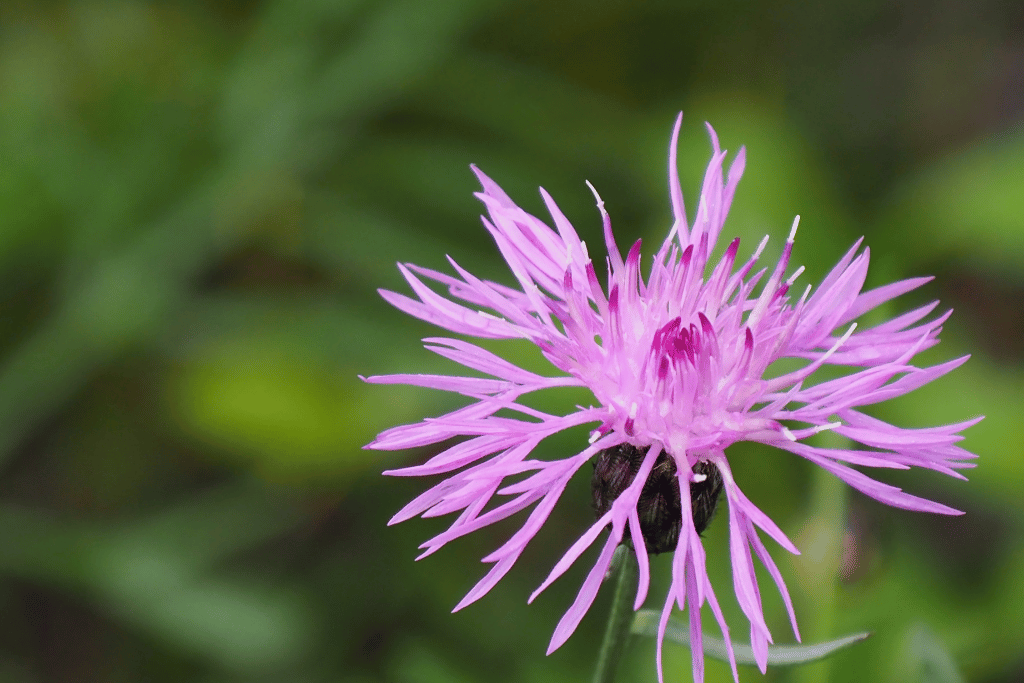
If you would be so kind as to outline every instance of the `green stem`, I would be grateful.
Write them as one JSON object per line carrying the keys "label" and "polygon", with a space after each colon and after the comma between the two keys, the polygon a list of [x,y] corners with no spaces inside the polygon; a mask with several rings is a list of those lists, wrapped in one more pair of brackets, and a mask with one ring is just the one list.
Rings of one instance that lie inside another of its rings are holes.
{"label": "green stem", "polygon": [[617,573],[616,587],[602,644],[599,652],[593,683],[612,683],[626,643],[629,638],[634,616],[633,603],[638,577],[638,565],[632,548],[623,544],[617,547],[610,566],[612,575]]}
{"label": "green stem", "polygon": [[[839,613],[839,575],[842,558],[842,544],[847,514],[848,486],[824,469],[816,468],[811,487],[811,514],[802,542],[797,544],[804,553],[795,560],[804,586],[813,587],[809,595],[812,606],[809,612],[805,611],[801,629],[805,639],[811,642],[823,640],[835,631]],[[829,679],[833,660],[829,658],[802,667],[795,672],[794,679],[798,683],[815,683]],[[853,447],[850,441],[831,431],[819,435],[816,445],[840,449]]]}

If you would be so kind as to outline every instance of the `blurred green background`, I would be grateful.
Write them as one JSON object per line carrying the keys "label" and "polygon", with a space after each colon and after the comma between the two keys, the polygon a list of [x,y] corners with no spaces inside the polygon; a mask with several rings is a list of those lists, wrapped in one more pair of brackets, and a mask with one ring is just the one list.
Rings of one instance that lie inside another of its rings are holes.
{"label": "blurred green background", "polygon": [[[793,456],[739,447],[729,454],[744,490],[805,550],[799,559],[771,546],[789,582],[806,642],[869,629],[875,636],[823,665],[768,671],[772,681],[1016,681],[1024,679],[1024,433],[1024,313],[1024,5],[1012,0],[801,3],[441,0],[258,2],[5,2],[0,5],[0,297],[0,682],[154,682],[575,681],[589,678],[609,596],[602,595],[567,646],[545,658],[547,640],[586,572],[589,555],[529,608],[524,600],[590,520],[588,480],[581,476],[517,566],[484,600],[453,616],[448,612],[487,569],[477,561],[501,543],[514,524],[480,532],[417,564],[416,546],[445,525],[435,519],[386,528],[388,517],[432,482],[381,478],[380,470],[424,459],[429,452],[383,454],[360,449],[381,429],[453,408],[458,400],[436,392],[363,385],[356,375],[454,370],[417,341],[437,331],[392,310],[375,294],[378,286],[405,291],[396,260],[444,269],[446,252],[479,275],[511,279],[480,223],[469,162],[477,163],[528,210],[543,214],[536,186],[545,185],[602,260],[599,217],[584,178],[601,190],[622,246],[641,236],[655,245],[669,227],[665,156],[673,117],[686,111],[679,158],[691,212],[710,149],[702,121],[711,121],[727,149],[748,148],[748,169],[724,232],[744,237],[743,255],[768,231],[777,251],[795,213],[803,215],[795,259],[814,283],[861,234],[873,250],[869,285],[927,273],[938,279],[890,307],[888,314],[937,298],[957,310],[927,362],[975,354],[956,374],[874,412],[905,426],[927,426],[987,414],[963,444],[981,456],[968,484],[927,472],[885,473],[883,479],[968,511],[952,520],[893,510],[839,487]],[[738,639],[748,630],[732,596],[724,515],[705,534],[713,580]],[[654,643],[631,645],[620,680],[654,681]],[[780,600],[762,572],[766,609],[777,642],[791,642]],[[690,680],[689,652],[667,646],[666,681]],[[580,449],[574,435],[547,443],[539,454],[550,459]],[[669,558],[659,557],[650,605],[661,605]],[[709,662],[708,681],[732,680],[726,666]]]}

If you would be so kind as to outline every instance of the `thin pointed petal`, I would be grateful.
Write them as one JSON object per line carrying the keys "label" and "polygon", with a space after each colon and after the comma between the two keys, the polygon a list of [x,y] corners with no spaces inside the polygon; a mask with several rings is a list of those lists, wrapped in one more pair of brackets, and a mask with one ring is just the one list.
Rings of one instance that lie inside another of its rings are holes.
{"label": "thin pointed petal", "polygon": [[[783,600],[795,637],[800,638],[791,597],[761,533],[794,554],[799,552],[785,532],[738,489],[725,450],[739,440],[771,445],[814,463],[875,500],[894,507],[939,514],[961,514],[951,507],[915,496],[854,468],[928,469],[961,479],[975,456],[960,445],[963,432],[980,418],[934,427],[902,428],[866,414],[862,408],[911,392],[959,367],[967,356],[919,368],[917,355],[936,346],[948,316],[932,302],[879,322],[863,323],[864,315],[929,282],[927,277],[909,278],[864,291],[871,254],[859,239],[818,284],[793,289],[804,268],[791,262],[800,216],[796,216],[777,262],[761,264],[768,236],[738,265],[740,239],[730,240],[721,259],[712,264],[721,237],[734,237],[727,218],[747,162],[743,147],[730,164],[713,127],[707,126],[711,149],[692,221],[688,222],[679,176],[677,150],[682,114],[674,124],[667,161],[671,224],[656,253],[643,255],[639,239],[622,257],[603,200],[588,182],[599,210],[607,256],[607,282],[569,219],[543,189],[548,223],[522,209],[490,178],[474,166],[486,215],[481,220],[509,268],[506,278],[480,279],[449,257],[450,274],[410,264],[398,264],[411,295],[382,290],[380,296],[400,310],[463,338],[429,337],[425,348],[462,368],[451,374],[405,372],[360,378],[373,385],[402,384],[448,392],[461,402],[443,415],[384,430],[366,448],[377,450],[424,449],[422,459],[385,472],[391,476],[444,476],[389,521],[454,515],[448,528],[420,545],[425,558],[453,540],[531,509],[521,528],[483,560],[493,565],[456,606],[459,610],[486,595],[509,571],[548,519],[572,476],[596,457],[594,493],[599,519],[566,550],[530,600],[554,582],[610,529],[597,560],[552,636],[550,651],[570,637],[593,602],[617,544],[627,532],[638,555],[640,573],[633,608],[639,609],[649,594],[651,566],[646,551],[675,548],[670,586],[656,626],[659,682],[664,683],[661,642],[668,637],[693,641],[693,677],[703,678],[705,648],[718,646],[701,632],[701,609],[706,603],[722,631],[720,650],[738,682],[737,657],[763,670],[778,659],[763,612],[755,559],[766,568]],[[750,644],[735,647],[710,580],[696,516],[710,515],[708,472],[721,478],[712,484],[725,489],[735,596],[750,625]],[[660,531],[650,510],[664,483],[678,487],[680,516]],[[587,445],[566,454],[541,445],[549,436],[593,424]],[[590,392],[562,410],[534,392],[566,389]],[[823,449],[810,439],[828,430],[851,443]],[[689,611],[688,624],[678,629],[669,616],[675,608]],[[827,645],[800,649],[796,658],[831,651]],[[515,363],[501,355],[512,349]]]}

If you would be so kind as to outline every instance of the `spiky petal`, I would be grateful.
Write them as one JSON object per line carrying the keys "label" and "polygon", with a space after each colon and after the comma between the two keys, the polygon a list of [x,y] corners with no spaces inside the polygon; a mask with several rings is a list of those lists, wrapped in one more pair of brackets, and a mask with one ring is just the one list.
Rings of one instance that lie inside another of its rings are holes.
{"label": "spiky petal", "polygon": [[[697,462],[710,463],[721,471],[727,503],[734,591],[750,626],[752,649],[763,672],[772,638],[763,616],[753,555],[764,565],[782,595],[796,638],[800,638],[789,592],[758,531],[794,554],[798,548],[737,487],[725,450],[736,441],[755,441],[782,449],[820,465],[863,493],[891,506],[946,515],[960,512],[868,477],[855,467],[896,468],[924,467],[956,477],[974,455],[957,446],[960,432],[980,419],[926,429],[903,429],[863,413],[862,408],[909,392],[961,365],[967,357],[924,368],[912,364],[917,353],[934,346],[948,313],[931,318],[934,302],[864,330],[855,323],[863,314],[929,281],[919,277],[862,292],[870,254],[857,241],[816,288],[793,298],[789,290],[803,269],[787,274],[798,222],[794,222],[778,262],[769,269],[756,269],[766,238],[746,261],[738,265],[739,239],[732,240],[717,263],[710,262],[746,161],[742,148],[726,172],[717,137],[709,125],[713,150],[692,224],[688,222],[674,160],[681,115],[672,133],[668,178],[674,222],[643,278],[639,240],[622,258],[602,201],[596,194],[607,251],[607,284],[602,286],[585,245],[546,191],[541,193],[556,229],[520,209],[491,179],[475,168],[489,218],[482,219],[517,281],[515,288],[476,278],[449,257],[455,276],[407,264],[398,266],[417,298],[382,290],[383,298],[407,313],[464,337],[530,340],[554,367],[550,377],[524,370],[475,344],[452,338],[428,338],[425,347],[482,376],[400,375],[369,377],[366,382],[430,387],[467,396],[469,404],[448,414],[384,431],[367,447],[386,450],[433,446],[461,436],[424,463],[386,473],[397,476],[450,475],[397,513],[392,521],[459,513],[449,529],[421,545],[425,557],[457,538],[532,507],[523,527],[483,561],[494,566],[455,608],[460,609],[485,595],[509,570],[544,523],[572,476],[598,453],[626,442],[647,452],[635,478],[555,565],[531,601],[603,536],[603,546],[578,595],[554,631],[548,652],[565,643],[593,602],[617,544],[629,538],[636,549],[641,568],[635,608],[646,600],[650,574],[636,507],[644,483],[661,452],[674,459],[682,500],[682,523],[672,564],[672,581],[662,612],[658,656],[672,607],[689,608],[695,681],[703,678],[700,607],[707,602],[731,649],[728,629],[706,572],[704,547],[694,525],[688,494]],[[595,404],[561,415],[545,413],[519,402],[532,391],[565,386],[587,387]],[[569,457],[548,461],[532,457],[538,445],[550,435],[585,424],[595,424],[590,443]],[[866,448],[822,448],[806,439],[827,428]],[[805,360],[801,369],[770,378],[766,369],[781,358]],[[846,372],[838,379],[816,381],[814,372],[823,365],[837,366]],[[436,293],[427,282],[447,288],[447,297]]]}

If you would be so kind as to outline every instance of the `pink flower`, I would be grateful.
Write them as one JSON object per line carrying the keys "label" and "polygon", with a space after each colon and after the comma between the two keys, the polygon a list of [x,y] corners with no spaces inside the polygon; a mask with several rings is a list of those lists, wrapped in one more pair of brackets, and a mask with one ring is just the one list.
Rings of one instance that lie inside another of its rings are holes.
{"label": "pink flower", "polygon": [[[639,239],[623,261],[599,196],[607,252],[607,290],[600,282],[586,246],[546,192],[540,190],[556,230],[519,208],[492,180],[475,168],[490,219],[482,219],[518,282],[518,289],[478,279],[448,258],[457,276],[399,263],[418,300],[384,290],[381,295],[400,310],[459,335],[491,339],[526,339],[536,345],[554,368],[550,378],[523,369],[468,341],[441,337],[425,339],[427,348],[484,376],[400,375],[368,377],[368,383],[418,385],[468,396],[469,405],[442,416],[384,431],[367,447],[388,450],[430,446],[461,437],[424,463],[386,473],[397,476],[450,475],[403,508],[390,522],[460,513],[448,529],[422,545],[424,558],[452,540],[533,506],[522,528],[483,561],[494,565],[455,608],[460,609],[482,597],[505,575],[546,520],[574,473],[596,457],[594,496],[599,518],[568,550],[530,600],[547,587],[608,529],[599,557],[553,634],[549,654],[571,635],[594,600],[617,545],[630,539],[637,552],[640,574],[634,609],[645,602],[649,584],[648,550],[674,550],[671,585],[662,611],[657,660],[672,606],[689,607],[694,680],[703,680],[700,607],[707,601],[728,643],[730,634],[705,569],[705,553],[700,536],[722,488],[727,502],[734,591],[750,625],[752,649],[763,672],[772,636],[764,620],[751,549],[776,583],[799,639],[790,595],[757,529],[794,554],[798,548],[737,488],[725,450],[736,441],[755,441],[789,451],[820,465],[863,493],[894,507],[944,514],[961,513],[870,478],[853,467],[928,468],[956,477],[974,455],[957,446],[959,432],[981,419],[927,429],[903,429],[867,415],[858,409],[912,391],[963,364],[967,356],[925,369],[911,365],[916,354],[938,343],[938,334],[949,313],[928,320],[937,301],[865,330],[853,322],[866,312],[931,280],[917,277],[862,292],[869,254],[856,242],[820,284],[795,297],[789,291],[803,269],[786,274],[797,227],[795,220],[780,259],[772,269],[754,270],[768,236],[738,269],[739,238],[732,241],[718,263],[709,263],[744,168],[743,148],[723,176],[725,155],[709,125],[713,151],[692,226],[687,221],[675,160],[681,114],[673,131],[669,155],[669,188],[675,221],[643,278]],[[519,399],[532,391],[565,386],[587,387],[595,404],[555,416],[520,404]],[[540,442],[559,431],[595,422],[589,444],[569,458],[547,461],[530,457]],[[808,445],[807,438],[830,429],[867,449],[832,449]],[[772,378],[765,371],[782,357],[807,361],[800,369]],[[812,374],[825,363],[846,370],[841,378],[816,382]],[[423,280],[446,286],[449,295],[438,295]]]}

